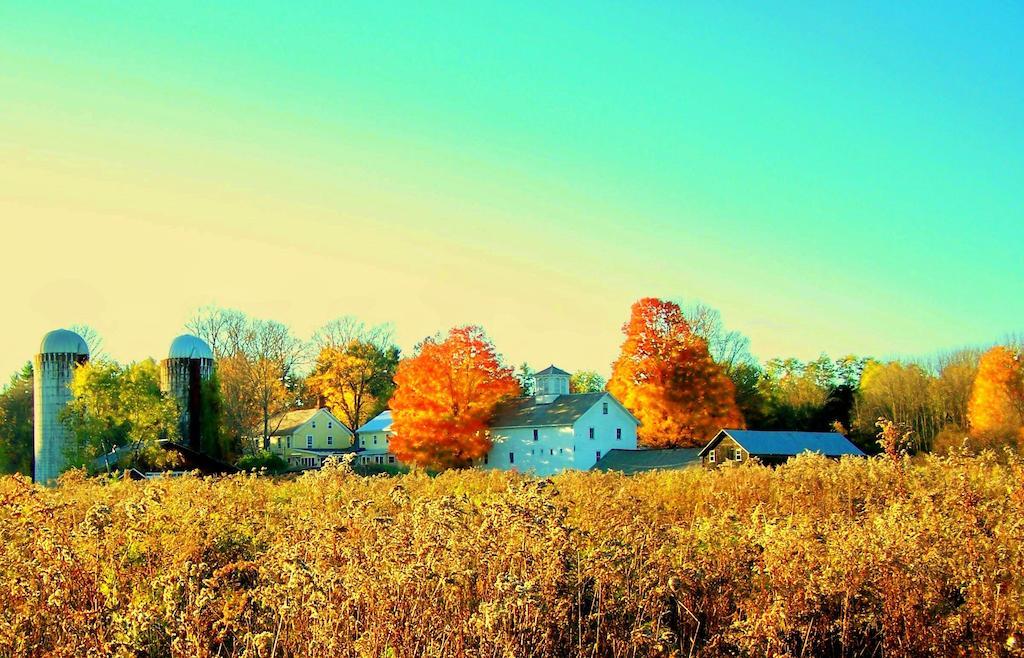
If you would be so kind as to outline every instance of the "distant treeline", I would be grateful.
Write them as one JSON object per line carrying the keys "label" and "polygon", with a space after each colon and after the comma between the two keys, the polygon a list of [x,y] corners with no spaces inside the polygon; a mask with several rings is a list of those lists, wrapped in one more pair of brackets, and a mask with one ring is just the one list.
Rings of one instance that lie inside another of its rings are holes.
{"label": "distant treeline", "polygon": [[[640,441],[648,446],[701,445],[721,425],[739,425],[754,429],[844,432],[869,452],[875,449],[876,421],[884,417],[911,431],[917,451],[940,451],[966,443],[973,448],[1019,446],[1024,435],[1024,369],[1020,339],[1008,339],[996,347],[960,349],[924,357],[884,360],[855,355],[811,360],[775,359],[762,363],[752,356],[748,337],[725,326],[718,311],[700,303],[684,307],[650,297],[636,303],[624,328],[625,340],[608,382],[595,369],[576,371],[570,380],[573,393],[608,389],[641,419]],[[395,390],[395,375],[402,358],[390,325],[371,326],[349,316],[326,324],[304,341],[285,324],[218,307],[203,307],[185,325],[187,330],[209,342],[217,361],[212,395],[206,396],[215,420],[204,432],[203,450],[226,461],[259,453],[281,411],[312,406],[327,406],[353,430],[387,407]],[[175,432],[174,411],[160,395],[154,361],[118,365],[103,353],[101,338],[89,327],[74,328],[89,342],[93,359],[75,378],[76,401],[66,414],[78,440],[72,451],[79,462],[128,441],[146,444]],[[0,392],[0,473],[30,473],[33,448],[32,365],[27,362]],[[531,395],[532,372],[525,363],[514,370],[522,394]],[[494,349],[480,328],[481,340]]]}

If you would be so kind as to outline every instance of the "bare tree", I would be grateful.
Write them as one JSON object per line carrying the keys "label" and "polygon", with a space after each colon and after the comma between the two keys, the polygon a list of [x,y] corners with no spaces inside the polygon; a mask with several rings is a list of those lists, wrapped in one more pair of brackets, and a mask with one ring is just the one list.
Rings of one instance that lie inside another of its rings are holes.
{"label": "bare tree", "polygon": [[215,353],[223,400],[225,428],[237,443],[247,443],[248,451],[256,451],[268,445],[271,434],[279,428],[282,412],[294,407],[298,397],[298,372],[306,358],[306,345],[291,334],[287,326],[275,321],[252,318],[239,311],[205,306],[185,325],[188,329],[208,342]]}
{"label": "bare tree", "polygon": [[683,313],[689,324],[693,333],[705,340],[712,359],[724,369],[727,375],[731,376],[734,369],[746,365],[755,365],[756,361],[749,350],[750,344],[749,338],[738,331],[726,329],[719,311],[703,303],[697,302],[685,308]]}
{"label": "bare tree", "polygon": [[91,326],[84,324],[72,324],[70,330],[76,333],[83,338],[90,352],[89,356],[91,360],[95,361],[107,359],[107,355],[104,350],[104,341],[101,335]]}

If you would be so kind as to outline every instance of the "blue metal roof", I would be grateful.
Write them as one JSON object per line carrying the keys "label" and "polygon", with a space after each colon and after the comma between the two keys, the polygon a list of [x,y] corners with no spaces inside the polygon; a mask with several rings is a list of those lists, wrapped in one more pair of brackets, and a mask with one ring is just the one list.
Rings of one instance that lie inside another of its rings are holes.
{"label": "blue metal roof", "polygon": [[359,428],[356,433],[373,432],[386,432],[391,431],[392,419],[390,410],[385,410]]}
{"label": "blue metal roof", "polygon": [[863,452],[841,434],[832,432],[764,431],[723,429],[701,452],[702,457],[709,448],[717,444],[725,435],[729,436],[752,455],[795,455],[805,452],[816,452],[830,457],[843,455],[864,456]]}

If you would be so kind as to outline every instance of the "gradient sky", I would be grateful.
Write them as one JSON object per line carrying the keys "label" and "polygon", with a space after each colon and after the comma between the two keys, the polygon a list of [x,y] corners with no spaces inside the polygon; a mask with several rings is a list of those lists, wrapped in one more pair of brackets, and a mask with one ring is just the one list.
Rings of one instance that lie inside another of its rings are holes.
{"label": "gradient sky", "polygon": [[728,325],[749,335],[756,355],[914,354],[993,340],[1024,325],[1024,10],[1019,2],[726,3],[714,2],[315,3],[49,2],[11,0],[0,4],[0,270],[4,294],[0,370],[4,376],[32,356],[44,331],[77,322],[95,326],[113,357],[128,360],[161,355],[196,307],[213,303],[284,321],[303,338],[332,317],[351,313],[369,322],[393,321],[402,348],[455,323],[481,323],[510,361],[609,371],[632,300],[649,295],[705,302],[721,310]]}

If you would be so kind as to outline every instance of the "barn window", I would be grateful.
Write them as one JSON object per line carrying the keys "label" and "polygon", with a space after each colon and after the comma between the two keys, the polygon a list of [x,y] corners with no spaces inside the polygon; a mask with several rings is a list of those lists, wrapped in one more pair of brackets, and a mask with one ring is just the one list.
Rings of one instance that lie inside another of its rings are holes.
{"label": "barn window", "polygon": [[312,422],[312,428],[316,429],[316,422],[314,419]]}
{"label": "barn window", "polygon": [[313,435],[307,435],[306,440],[306,447],[308,448],[312,448],[313,446]]}
{"label": "barn window", "polygon": [[716,450],[712,449],[708,454],[708,459],[710,463],[715,463],[716,461]]}
{"label": "barn window", "polygon": [[514,452],[510,452],[509,455],[509,462],[510,464],[514,464]]}
{"label": "barn window", "polygon": [[534,441],[538,441],[539,437],[539,430],[537,429],[533,429],[533,439]]}
{"label": "barn window", "polygon": [[292,442],[291,439],[293,438],[289,435],[286,440],[287,448],[291,449],[290,448],[292,447]]}
{"label": "barn window", "polygon": [[332,446],[333,444],[333,436],[329,436],[331,435],[327,436],[327,444],[328,446]]}
{"label": "barn window", "polygon": [[607,415],[608,413],[608,404],[606,401],[602,406],[602,411],[603,415]]}
{"label": "barn window", "polygon": [[328,421],[328,429],[333,429],[333,423],[332,421]]}
{"label": "barn window", "polygon": [[738,462],[738,461],[742,461],[742,451],[741,449],[737,447],[738,448],[734,448],[734,460]]}
{"label": "barn window", "polygon": [[595,428],[591,427],[589,429],[589,438],[594,440],[595,436]]}
{"label": "barn window", "polygon": [[617,440],[621,440],[622,436],[622,429],[617,427],[616,432],[616,438]]}
{"label": "barn window", "polygon": [[388,462],[391,464],[395,463],[395,458],[393,455],[389,455],[388,458]]}
{"label": "barn window", "polygon": [[596,454],[596,460],[599,461],[600,461],[601,457],[601,451],[597,451]]}

